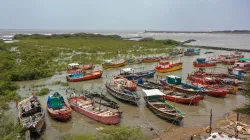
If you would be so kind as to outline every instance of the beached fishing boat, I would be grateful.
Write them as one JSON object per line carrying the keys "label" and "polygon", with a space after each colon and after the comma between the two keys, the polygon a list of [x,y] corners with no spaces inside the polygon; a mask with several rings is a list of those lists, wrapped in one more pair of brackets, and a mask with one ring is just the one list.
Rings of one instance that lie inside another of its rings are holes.
{"label": "beached fishing boat", "polygon": [[227,58],[226,56],[224,60],[222,60],[222,63],[225,65],[233,65],[235,62],[235,58],[234,58],[231,56],[227,56]]}
{"label": "beached fishing boat", "polygon": [[209,67],[216,66],[216,61],[206,61],[206,58],[198,58],[194,61],[193,62],[193,66],[196,67]]}
{"label": "beached fishing boat", "polygon": [[134,81],[130,81],[125,78],[121,76],[114,76],[113,79],[113,81],[115,85],[120,85],[126,89],[131,91],[135,91],[137,88],[136,83]]}
{"label": "beached fishing boat", "polygon": [[139,64],[143,62],[143,59],[139,58],[135,58],[137,59],[128,59],[126,60],[126,64]]}
{"label": "beached fishing boat", "polygon": [[73,73],[86,70],[94,69],[94,65],[92,64],[88,64],[80,66],[78,63],[70,63],[72,64],[68,64],[68,71],[69,73]]}
{"label": "beached fishing boat", "polygon": [[144,95],[145,93],[144,99],[146,103],[148,108],[152,110],[155,114],[165,119],[171,120],[174,121],[181,121],[184,117],[183,113],[178,109],[174,107],[170,104],[166,102],[167,101],[163,99],[163,95],[164,96],[166,95],[157,89],[144,90],[143,88]]}
{"label": "beached fishing boat", "polygon": [[45,113],[42,107],[40,102],[37,97],[38,96],[33,95],[26,99],[25,99],[18,103],[18,117],[21,124],[25,130],[30,130],[30,132],[35,132],[39,134],[41,134],[42,129],[45,123]]}
{"label": "beached fishing boat", "polygon": [[147,57],[149,58],[144,58],[143,61],[145,63],[158,62],[160,61],[160,58],[156,57]]}
{"label": "beached fishing boat", "polygon": [[111,60],[105,60],[103,64],[102,63],[102,67],[106,69],[109,68],[116,68],[121,67],[126,65],[126,61],[118,62],[114,62]]}
{"label": "beached fishing boat", "polygon": [[87,98],[83,96],[76,96],[74,95],[76,94],[72,93],[69,98],[68,101],[73,110],[86,116],[92,119],[107,125],[117,124],[120,122],[121,118],[121,113],[119,113],[119,111],[111,109],[112,108],[102,108],[100,105],[96,104],[92,101],[87,100]]}
{"label": "beached fishing boat", "polygon": [[167,88],[162,85],[162,84],[150,81],[146,80],[142,78],[141,78],[137,80],[137,85],[143,88],[148,89],[165,89]]}
{"label": "beached fishing boat", "polygon": [[162,61],[160,62],[156,65],[155,70],[157,72],[163,73],[168,72],[170,72],[182,69],[183,63],[184,62],[181,62],[170,64],[169,61]]}
{"label": "beached fishing boat", "polygon": [[188,56],[199,55],[200,53],[200,49],[195,49],[189,48],[184,52],[184,56]]}
{"label": "beached fishing boat", "polygon": [[129,80],[136,80],[140,78],[153,78],[155,74],[155,70],[144,71],[138,72],[134,72],[134,69],[130,68],[124,68],[120,70],[120,76],[121,76]]}
{"label": "beached fishing boat", "polygon": [[198,95],[192,95],[184,93],[178,92],[167,90],[164,91],[165,96],[164,97],[165,99],[173,102],[185,104],[190,105],[195,105],[199,104],[199,103],[202,98],[202,96]]}
{"label": "beached fishing boat", "polygon": [[193,75],[194,75],[198,77],[208,77],[206,76],[211,77],[223,78],[230,77],[228,74],[224,73],[212,73],[204,72],[206,71],[202,70],[202,67],[200,70],[195,71],[190,74]]}
{"label": "beached fishing boat", "polygon": [[128,102],[132,104],[138,105],[139,100],[140,98],[137,93],[133,92],[130,91],[122,88],[121,87],[120,85],[115,85],[110,83],[106,83],[105,85],[107,89],[107,90],[110,94],[116,98],[125,102]]}
{"label": "beached fishing boat", "polygon": [[228,94],[227,93],[225,90],[219,89],[206,89],[199,87],[198,86],[185,83],[180,82],[183,80],[179,77],[174,75],[169,75],[165,77],[167,78],[159,81],[165,86],[168,86],[173,89],[172,90],[189,94],[195,95],[199,95],[203,96],[208,95],[216,97],[224,97]]}
{"label": "beached fishing boat", "polygon": [[72,110],[69,105],[65,102],[63,97],[57,92],[55,92],[55,93],[48,96],[48,98],[46,106],[48,112],[51,116],[52,118],[64,121],[69,119],[71,115]]}
{"label": "beached fishing boat", "polygon": [[71,74],[66,76],[67,80],[70,82],[76,82],[89,80],[101,78],[103,72],[99,70],[100,71],[96,71],[88,73],[83,74],[82,72]]}

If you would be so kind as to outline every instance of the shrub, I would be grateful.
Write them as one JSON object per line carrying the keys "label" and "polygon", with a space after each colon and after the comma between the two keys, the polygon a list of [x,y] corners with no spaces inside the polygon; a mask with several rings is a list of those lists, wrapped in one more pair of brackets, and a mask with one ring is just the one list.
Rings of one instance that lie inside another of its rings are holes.
{"label": "shrub", "polygon": [[42,88],[37,94],[38,96],[42,96],[48,94],[50,90],[47,88]]}

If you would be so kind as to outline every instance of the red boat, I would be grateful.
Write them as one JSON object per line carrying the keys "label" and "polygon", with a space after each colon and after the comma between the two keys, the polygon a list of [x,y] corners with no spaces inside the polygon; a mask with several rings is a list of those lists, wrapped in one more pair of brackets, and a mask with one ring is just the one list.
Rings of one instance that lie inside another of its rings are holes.
{"label": "red boat", "polygon": [[89,70],[94,68],[94,65],[92,64],[88,64],[80,66],[78,63],[72,63],[68,65],[68,72],[73,73],[85,70]]}
{"label": "red boat", "polygon": [[48,111],[48,112],[51,116],[53,118],[64,121],[69,119],[69,118],[71,115],[72,110],[69,105],[65,102],[62,96],[57,92],[55,92],[55,93],[49,96],[48,95],[48,99],[47,102],[46,107]]}
{"label": "red boat", "polygon": [[204,71],[200,70],[196,71],[195,71],[190,75],[193,75],[197,77],[208,77],[206,76],[211,77],[224,78],[228,77],[228,74],[222,73],[208,73]]}
{"label": "red boat", "polygon": [[216,61],[206,61],[206,59],[204,58],[197,58],[197,60],[195,61],[193,61],[193,66],[196,67],[211,67],[216,65],[217,64]]}
{"label": "red boat", "polygon": [[199,104],[199,103],[202,98],[202,96],[198,95],[191,95],[183,93],[170,91],[166,91],[164,92],[165,94],[164,98],[167,100],[174,102],[179,103],[190,105],[195,105]]}
{"label": "red boat", "polygon": [[117,124],[120,122],[121,118],[121,114],[117,111],[115,111],[109,108],[109,109],[106,108],[105,110],[99,107],[101,106],[99,105],[96,106],[94,102],[90,101],[89,101],[83,96],[75,97],[77,96],[72,96],[72,93],[71,96],[68,100],[72,108],[73,109],[77,112],[78,112],[92,119],[107,125]]}
{"label": "red boat", "polygon": [[66,77],[69,82],[76,82],[90,80],[94,79],[101,78],[103,72],[100,70],[98,71],[96,71],[89,73],[84,74],[80,72],[78,73],[71,74],[67,76]]}
{"label": "red boat", "polygon": [[130,81],[125,78],[121,76],[114,76],[113,79],[113,81],[115,85],[119,85],[119,84],[126,89],[131,91],[135,91],[137,88],[137,86],[135,82],[134,81]]}
{"label": "red boat", "polygon": [[233,65],[235,63],[235,59],[231,56],[227,56],[227,58],[226,56],[224,60],[222,60],[222,63],[225,65]]}

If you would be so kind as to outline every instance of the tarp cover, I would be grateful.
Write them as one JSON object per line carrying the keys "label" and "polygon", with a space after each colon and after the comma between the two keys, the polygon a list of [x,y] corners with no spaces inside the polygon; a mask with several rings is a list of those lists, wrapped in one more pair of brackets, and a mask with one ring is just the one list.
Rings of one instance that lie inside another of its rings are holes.
{"label": "tarp cover", "polygon": [[142,89],[143,92],[148,96],[156,96],[156,95],[160,96],[165,95],[165,94],[161,92],[161,91],[157,89],[153,89],[147,90]]}
{"label": "tarp cover", "polygon": [[132,68],[123,68],[122,71],[127,72],[129,72],[133,70]]}
{"label": "tarp cover", "polygon": [[72,67],[73,66],[79,66],[79,64],[77,63],[70,63],[72,64],[69,64],[67,65]]}

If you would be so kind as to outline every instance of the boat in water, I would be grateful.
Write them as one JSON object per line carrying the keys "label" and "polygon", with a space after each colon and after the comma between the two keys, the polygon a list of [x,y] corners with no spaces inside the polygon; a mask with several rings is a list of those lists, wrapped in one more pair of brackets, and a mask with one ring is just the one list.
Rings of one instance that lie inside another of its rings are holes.
{"label": "boat in water", "polygon": [[103,68],[105,69],[112,68],[116,68],[121,67],[126,65],[126,61],[118,62],[113,62],[113,60],[105,60],[103,64],[102,65]]}
{"label": "boat in water", "polygon": [[92,72],[88,73],[85,73],[85,74],[81,72],[76,73],[68,75],[66,77],[69,82],[77,82],[90,80],[95,79],[101,78],[102,77],[102,73],[104,73],[100,70]]}
{"label": "boat in water", "polygon": [[189,48],[184,52],[184,56],[188,56],[199,55],[200,53],[200,49]]}
{"label": "boat in water", "polygon": [[106,83],[105,86],[108,92],[109,93],[116,98],[125,102],[127,102],[133,104],[138,105],[139,99],[140,101],[140,96],[136,93],[126,89],[121,88],[121,86],[112,84],[110,83]]}
{"label": "boat in water", "polygon": [[23,127],[25,130],[29,130],[30,132],[34,132],[40,135],[43,127],[45,123],[45,113],[37,96],[33,95],[26,99],[25,99],[18,103],[18,118],[20,123]]}
{"label": "boat in water", "polygon": [[111,108],[104,107],[99,104],[94,104],[96,103],[92,100],[93,101],[88,100],[85,96],[77,96],[73,93],[71,93],[69,99],[68,97],[68,101],[73,110],[86,116],[96,121],[100,122],[104,124],[111,125],[120,123],[121,119],[121,113],[117,110],[115,110]]}
{"label": "boat in water", "polygon": [[144,60],[140,58],[137,58],[133,59],[128,59],[126,60],[126,64],[141,64],[143,61]]}
{"label": "boat in water", "polygon": [[68,64],[68,71],[69,73],[73,73],[86,70],[94,69],[94,65],[92,64],[88,64],[80,66],[78,63],[72,63]]}
{"label": "boat in water", "polygon": [[126,89],[132,91],[136,91],[137,87],[136,83],[134,81],[130,81],[127,79],[121,76],[114,76],[113,79],[113,83],[118,86],[121,86]]}
{"label": "boat in water", "polygon": [[59,120],[64,121],[68,120],[71,116],[72,109],[70,107],[65,101],[63,97],[57,92],[54,93],[48,96],[48,98],[46,106],[48,112],[52,118],[57,119]]}
{"label": "boat in water", "polygon": [[170,72],[182,69],[183,63],[184,62],[181,62],[170,64],[169,61],[162,61],[160,62],[156,65],[155,70],[156,72],[163,73]]}
{"label": "boat in water", "polygon": [[225,65],[234,65],[235,61],[235,58],[231,56],[228,56],[223,59],[225,60],[222,60],[222,63]]}
{"label": "boat in water", "polygon": [[206,60],[206,58],[198,58],[194,61],[193,62],[193,66],[196,67],[211,67],[216,66],[217,62],[215,61]]}
{"label": "boat in water", "polygon": [[155,74],[155,70],[144,71],[138,72],[134,72],[134,69],[130,68],[124,68],[120,70],[120,76],[121,76],[129,80],[137,80],[141,78],[153,78]]}
{"label": "boat in water", "polygon": [[145,89],[164,89],[167,88],[162,85],[162,84],[150,81],[143,78],[141,78],[137,80],[137,85]]}
{"label": "boat in water", "polygon": [[160,60],[160,58],[156,57],[146,57],[148,58],[144,58],[143,61],[145,63],[159,62]]}
{"label": "boat in water", "polygon": [[183,113],[181,111],[170,104],[164,99],[165,94],[161,92],[161,91],[157,89],[152,89],[146,90],[142,89],[143,93],[145,94],[144,99],[146,103],[148,108],[157,115],[163,118],[168,120],[180,122],[184,117]]}

